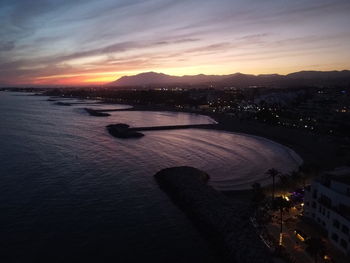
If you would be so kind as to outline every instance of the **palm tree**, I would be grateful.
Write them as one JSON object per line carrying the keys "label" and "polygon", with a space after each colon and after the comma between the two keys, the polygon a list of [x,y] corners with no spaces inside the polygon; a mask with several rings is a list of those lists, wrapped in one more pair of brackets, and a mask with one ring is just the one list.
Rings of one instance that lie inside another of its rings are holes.
{"label": "palm tree", "polygon": [[275,190],[275,180],[276,176],[280,174],[281,173],[277,170],[273,168],[272,168],[270,169],[266,172],[267,175],[272,178],[272,204],[274,200]]}
{"label": "palm tree", "polygon": [[284,198],[280,196],[281,197],[276,198],[274,202],[274,207],[280,210],[280,237],[282,236],[283,230],[283,212],[285,211],[289,211],[289,209],[291,206],[290,202]]}
{"label": "palm tree", "polygon": [[326,247],[323,241],[319,238],[318,238],[313,237],[306,240],[305,243],[307,247],[306,246],[306,251],[308,251],[314,258],[314,262],[317,263],[318,257],[321,256],[321,257],[324,256],[326,249]]}

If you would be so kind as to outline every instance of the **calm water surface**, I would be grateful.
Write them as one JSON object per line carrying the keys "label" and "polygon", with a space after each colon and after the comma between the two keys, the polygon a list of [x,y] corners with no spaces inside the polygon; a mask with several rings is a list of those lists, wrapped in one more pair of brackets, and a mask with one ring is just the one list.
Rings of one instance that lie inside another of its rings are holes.
{"label": "calm water surface", "polygon": [[[154,181],[153,175],[162,168],[179,165],[190,165],[207,171],[212,177],[211,185],[221,190],[249,188],[254,181],[265,182],[262,175],[267,169],[274,167],[286,172],[297,167],[301,159],[289,149],[273,142],[258,137],[208,130],[151,131],[145,132],[146,136],[138,140],[122,140],[111,137],[105,129],[106,124],[122,122],[135,126],[147,126],[204,123],[213,123],[212,119],[205,116],[181,113],[157,112],[113,112],[111,117],[103,118],[89,116],[82,108],[87,105],[75,104],[69,107],[55,105],[45,97],[27,96],[16,93],[0,92],[0,262],[70,262],[76,260],[83,262],[136,262],[140,261],[161,262],[215,262],[215,258],[205,242],[183,213],[175,207]],[[113,108],[117,106],[93,104],[87,106],[95,108]]]}

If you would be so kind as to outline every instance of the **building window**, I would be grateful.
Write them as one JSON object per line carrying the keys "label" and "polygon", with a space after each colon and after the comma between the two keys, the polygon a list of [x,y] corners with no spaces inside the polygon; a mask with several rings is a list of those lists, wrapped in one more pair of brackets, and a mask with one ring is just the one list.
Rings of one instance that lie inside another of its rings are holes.
{"label": "building window", "polygon": [[315,208],[317,207],[316,203],[313,201],[312,203],[312,207]]}
{"label": "building window", "polygon": [[344,239],[341,239],[340,241],[340,245],[345,249],[347,249],[348,244],[347,243]]}
{"label": "building window", "polygon": [[349,232],[349,228],[347,226],[343,225],[342,226],[342,231],[344,234],[348,234]]}
{"label": "building window", "polygon": [[333,226],[338,229],[339,229],[340,225],[339,221],[335,219],[333,221]]}
{"label": "building window", "polygon": [[305,205],[308,206],[309,206],[309,202],[305,202]]}
{"label": "building window", "polygon": [[334,233],[333,232],[331,237],[332,239],[333,240],[337,242],[338,242],[338,235]]}
{"label": "building window", "polygon": [[321,196],[319,200],[319,202],[323,205],[327,207],[332,207],[332,202],[330,198],[322,194],[321,195]]}

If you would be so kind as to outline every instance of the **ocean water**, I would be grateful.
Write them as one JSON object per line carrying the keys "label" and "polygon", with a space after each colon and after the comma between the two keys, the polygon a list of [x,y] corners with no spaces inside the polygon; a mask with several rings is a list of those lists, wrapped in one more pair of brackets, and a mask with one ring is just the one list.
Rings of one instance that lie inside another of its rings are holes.
{"label": "ocean water", "polygon": [[191,165],[210,173],[212,186],[220,190],[240,189],[249,188],[254,181],[268,183],[263,172],[272,167],[287,172],[296,168],[301,162],[300,157],[286,147],[263,138],[226,132],[195,129],[145,132],[145,137],[135,140],[124,140],[111,137],[104,126],[113,123],[126,123],[134,127],[163,125],[213,123],[209,117],[194,114],[163,112],[114,112],[107,118],[89,116],[82,107],[101,108],[126,107],[121,105],[79,104],[68,106],[59,106],[40,96],[29,96],[20,93],[0,92],[0,262],[140,262],[216,262],[209,246],[186,217],[159,188],[152,176],[162,168],[180,165]]}

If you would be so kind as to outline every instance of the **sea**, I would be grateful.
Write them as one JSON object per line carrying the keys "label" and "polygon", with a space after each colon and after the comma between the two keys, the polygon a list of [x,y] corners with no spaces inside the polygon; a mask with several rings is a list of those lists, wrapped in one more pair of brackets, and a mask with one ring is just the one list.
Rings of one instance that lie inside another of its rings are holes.
{"label": "sea", "polygon": [[163,168],[186,165],[201,169],[210,175],[210,185],[219,190],[230,190],[249,189],[254,182],[268,184],[269,180],[264,173],[272,167],[284,172],[289,172],[297,168],[302,161],[298,155],[287,147],[267,139],[255,136],[214,130],[194,129],[144,132],[145,136],[138,139],[120,139],[112,137],[106,130],[106,124],[125,123],[133,127],[216,123],[209,116],[176,112],[128,111],[111,112],[109,117],[92,117],[83,109],[87,107],[97,109],[122,109],[129,106],[103,104],[96,101],[65,98],[57,98],[58,101],[71,103],[71,106],[56,105],[56,101],[48,101],[48,97],[16,92],[0,92],[0,262],[145,262],[218,262],[210,246],[180,209],[174,205],[168,197],[158,186],[152,175]]}

